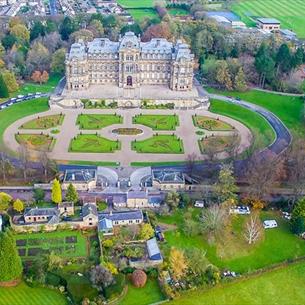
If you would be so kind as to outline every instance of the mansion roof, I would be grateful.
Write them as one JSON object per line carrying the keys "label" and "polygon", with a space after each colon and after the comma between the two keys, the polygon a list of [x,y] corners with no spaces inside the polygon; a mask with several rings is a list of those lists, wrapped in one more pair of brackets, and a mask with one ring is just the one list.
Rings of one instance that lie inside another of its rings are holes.
{"label": "mansion roof", "polygon": [[165,54],[172,59],[177,60],[181,58],[193,59],[194,55],[192,54],[188,45],[183,43],[180,39],[174,44],[170,42],[163,38],[154,38],[148,42],[141,42],[140,37],[138,37],[132,32],[126,32],[125,35],[116,42],[112,41],[107,38],[96,38],[92,41],[87,43],[87,45],[82,41],[72,44],[68,58],[71,60],[75,58],[78,59],[85,59],[87,54],[89,57],[104,54],[113,55],[111,56],[118,59],[117,55],[120,51],[128,49],[137,50],[143,54]]}

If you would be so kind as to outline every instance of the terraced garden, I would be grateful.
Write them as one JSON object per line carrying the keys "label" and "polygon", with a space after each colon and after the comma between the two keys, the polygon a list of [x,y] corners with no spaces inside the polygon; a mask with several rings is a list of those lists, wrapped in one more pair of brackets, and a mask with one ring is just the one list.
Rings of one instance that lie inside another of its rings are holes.
{"label": "terraced garden", "polygon": [[43,117],[37,116],[37,118],[29,121],[25,123],[20,126],[20,129],[47,129],[55,127],[62,125],[64,119],[64,115],[60,114],[56,115],[41,116]]}
{"label": "terraced garden", "polygon": [[77,118],[77,125],[79,125],[80,129],[94,130],[99,129],[115,124],[119,124],[123,122],[123,120],[121,116],[116,114],[79,114]]}
{"label": "terraced garden", "polygon": [[139,124],[144,125],[153,129],[154,130],[175,130],[178,125],[179,127],[179,119],[177,115],[144,115],[140,114],[133,117],[133,123],[135,124]]}
{"label": "terraced garden", "polygon": [[240,16],[242,21],[243,21],[249,26],[255,26],[255,19],[258,17],[272,17],[278,19],[281,23],[281,27],[293,30],[300,38],[305,38],[305,20],[304,16],[305,6],[305,2],[298,0],[239,0],[241,1],[236,1],[232,4],[231,8],[234,13]]}
{"label": "terraced garden", "polygon": [[79,134],[79,135],[72,139],[70,143],[69,151],[72,152],[96,153],[110,153],[120,149],[121,146],[119,141],[113,141],[100,136],[95,134]]}
{"label": "terraced garden", "polygon": [[132,145],[132,149],[138,152],[139,153],[152,153],[181,154],[184,152],[182,140],[177,138],[177,136],[173,135],[154,135],[154,136],[145,140],[141,141],[133,141],[131,145]]}
{"label": "terraced garden", "polygon": [[15,137],[17,142],[24,145],[30,149],[38,151],[52,151],[53,148],[55,144],[56,140],[51,136],[43,134],[16,134]]}

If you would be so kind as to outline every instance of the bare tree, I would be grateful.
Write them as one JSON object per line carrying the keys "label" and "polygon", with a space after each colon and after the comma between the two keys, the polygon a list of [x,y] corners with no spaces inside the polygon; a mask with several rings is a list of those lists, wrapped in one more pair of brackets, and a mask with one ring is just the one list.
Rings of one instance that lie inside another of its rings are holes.
{"label": "bare tree", "polygon": [[192,154],[188,154],[186,159],[187,171],[189,175],[192,175],[193,173],[196,161],[197,160],[199,159],[197,155],[195,154],[197,153],[190,153]]}
{"label": "bare tree", "polygon": [[26,182],[27,179],[27,175],[29,167],[29,158],[30,156],[28,148],[26,144],[22,143],[21,143],[19,147],[19,156],[21,163],[21,168],[23,172],[23,177]]}
{"label": "bare tree", "polygon": [[261,222],[257,214],[254,214],[250,216],[245,225],[245,229],[244,236],[248,243],[248,244],[252,244],[256,242],[261,236],[263,231]]}
{"label": "bare tree", "polygon": [[2,175],[2,179],[4,184],[7,178],[7,174],[8,174],[12,171],[13,167],[13,166],[10,161],[7,157],[4,152],[0,152],[0,172]]}
{"label": "bare tree", "polygon": [[281,180],[285,176],[284,164],[284,160],[282,156],[278,156],[269,150],[261,154],[257,153],[252,156],[247,164],[243,179],[247,182],[249,186],[246,195],[252,198],[261,199],[265,199],[269,195],[270,195],[273,189]]}
{"label": "bare tree", "polygon": [[305,141],[302,139],[297,139],[293,144],[287,152],[286,155],[287,180],[288,184],[291,188],[293,192],[293,196],[292,203],[293,205],[300,198],[303,193],[305,189],[305,148],[304,150],[305,145]]}

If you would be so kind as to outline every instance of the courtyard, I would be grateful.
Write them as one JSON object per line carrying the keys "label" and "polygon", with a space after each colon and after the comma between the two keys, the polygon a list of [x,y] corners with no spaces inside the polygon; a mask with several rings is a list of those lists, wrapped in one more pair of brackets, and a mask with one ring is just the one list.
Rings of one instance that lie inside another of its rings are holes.
{"label": "courtyard", "polygon": [[[115,162],[123,166],[127,166],[134,162],[177,162],[185,161],[190,154],[195,154],[199,160],[207,158],[206,149],[203,144],[207,143],[207,148],[212,143],[217,143],[216,157],[221,159],[228,157],[228,150],[233,138],[238,138],[234,143],[234,148],[239,154],[249,148],[252,142],[252,133],[246,126],[236,120],[201,109],[192,110],[146,109],[76,109],[49,110],[40,115],[39,113],[25,117],[16,121],[4,131],[4,144],[13,151],[18,151],[20,143],[24,141],[30,144],[29,148],[33,150],[47,150],[50,158],[56,160],[102,162]],[[56,133],[53,128],[47,129],[43,126],[54,126],[54,121],[61,123],[56,125]],[[43,123],[41,129],[37,129],[40,121],[50,122],[51,117],[51,123]],[[34,126],[35,130],[27,128]]]}

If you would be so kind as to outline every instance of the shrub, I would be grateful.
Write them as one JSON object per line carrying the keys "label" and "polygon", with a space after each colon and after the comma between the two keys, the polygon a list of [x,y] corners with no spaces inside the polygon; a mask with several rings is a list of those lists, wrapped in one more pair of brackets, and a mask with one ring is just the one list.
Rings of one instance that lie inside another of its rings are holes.
{"label": "shrub", "polygon": [[147,277],[146,273],[142,270],[138,270],[140,269],[136,270],[132,273],[131,280],[133,285],[138,288],[144,287],[147,281]]}
{"label": "shrub", "polygon": [[109,286],[104,289],[104,296],[108,299],[112,299],[120,295],[124,287],[125,283],[125,275],[121,273],[114,276],[114,284],[113,284]]}

